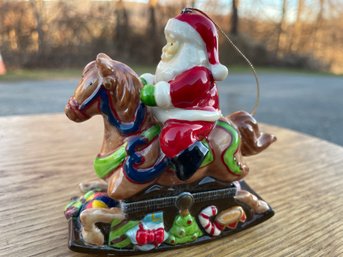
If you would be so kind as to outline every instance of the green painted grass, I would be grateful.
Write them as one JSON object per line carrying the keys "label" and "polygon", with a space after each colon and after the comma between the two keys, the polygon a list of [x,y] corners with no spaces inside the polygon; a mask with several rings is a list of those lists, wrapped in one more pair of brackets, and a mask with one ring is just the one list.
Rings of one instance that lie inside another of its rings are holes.
{"label": "green painted grass", "polygon": [[[0,81],[14,81],[37,80],[48,80],[71,79],[76,79],[80,78],[82,73],[83,67],[79,68],[61,69],[24,69],[12,70],[8,71],[6,75],[0,76]],[[299,69],[284,68],[264,67],[257,67],[256,69],[258,74],[267,73],[269,74],[274,73],[306,74],[311,75],[317,75],[338,76],[327,72],[318,72]],[[229,67],[229,74],[242,74],[251,72],[250,68],[246,66],[233,66]],[[148,66],[132,66],[133,70],[135,70],[138,74],[142,74],[148,72],[153,73],[156,67]]]}

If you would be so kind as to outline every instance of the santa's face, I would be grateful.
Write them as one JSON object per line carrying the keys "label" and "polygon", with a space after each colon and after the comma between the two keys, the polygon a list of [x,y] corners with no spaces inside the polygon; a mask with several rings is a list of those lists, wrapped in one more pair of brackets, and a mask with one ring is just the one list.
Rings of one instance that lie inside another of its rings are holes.
{"label": "santa's face", "polygon": [[163,62],[167,62],[173,59],[177,53],[180,47],[180,43],[175,37],[172,33],[166,32],[166,38],[167,44],[162,48],[162,52],[161,59]]}
{"label": "santa's face", "polygon": [[174,34],[170,31],[165,31],[165,35],[167,43],[162,50],[161,60],[158,65],[156,70],[155,77],[155,83],[161,81],[169,81],[173,79],[178,75],[187,70],[195,66],[203,66],[208,67],[207,53],[205,49],[197,44],[185,40],[182,36]]}

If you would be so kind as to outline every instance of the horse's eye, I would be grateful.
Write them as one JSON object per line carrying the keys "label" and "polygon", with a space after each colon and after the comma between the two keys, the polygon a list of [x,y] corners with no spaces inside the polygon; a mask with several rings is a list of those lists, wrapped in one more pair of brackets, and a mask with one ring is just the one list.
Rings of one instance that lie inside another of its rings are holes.
{"label": "horse's eye", "polygon": [[90,86],[94,85],[93,84],[92,81],[89,85]]}

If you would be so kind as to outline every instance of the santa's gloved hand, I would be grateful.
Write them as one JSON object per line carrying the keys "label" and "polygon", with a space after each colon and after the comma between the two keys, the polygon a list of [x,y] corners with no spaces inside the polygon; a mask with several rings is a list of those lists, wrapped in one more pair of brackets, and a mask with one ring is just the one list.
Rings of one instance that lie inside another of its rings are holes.
{"label": "santa's gloved hand", "polygon": [[140,98],[143,103],[149,106],[157,106],[154,94],[155,88],[154,86],[150,84],[147,84],[141,89],[140,94]]}
{"label": "santa's gloved hand", "polygon": [[150,84],[154,84],[154,75],[149,73],[145,73],[141,75],[140,78],[143,85]]}

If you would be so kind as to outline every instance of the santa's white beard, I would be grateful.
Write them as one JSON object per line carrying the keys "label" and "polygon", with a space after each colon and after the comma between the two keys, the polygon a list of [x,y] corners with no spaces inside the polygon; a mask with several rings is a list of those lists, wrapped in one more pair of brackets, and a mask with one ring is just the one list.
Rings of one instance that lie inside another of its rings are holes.
{"label": "santa's white beard", "polygon": [[210,67],[207,58],[207,52],[197,45],[193,45],[188,43],[184,43],[180,48],[176,56],[169,61],[160,61],[156,69],[155,76],[155,83],[161,81],[169,81],[173,79],[178,75],[187,70],[195,66],[201,66]]}

